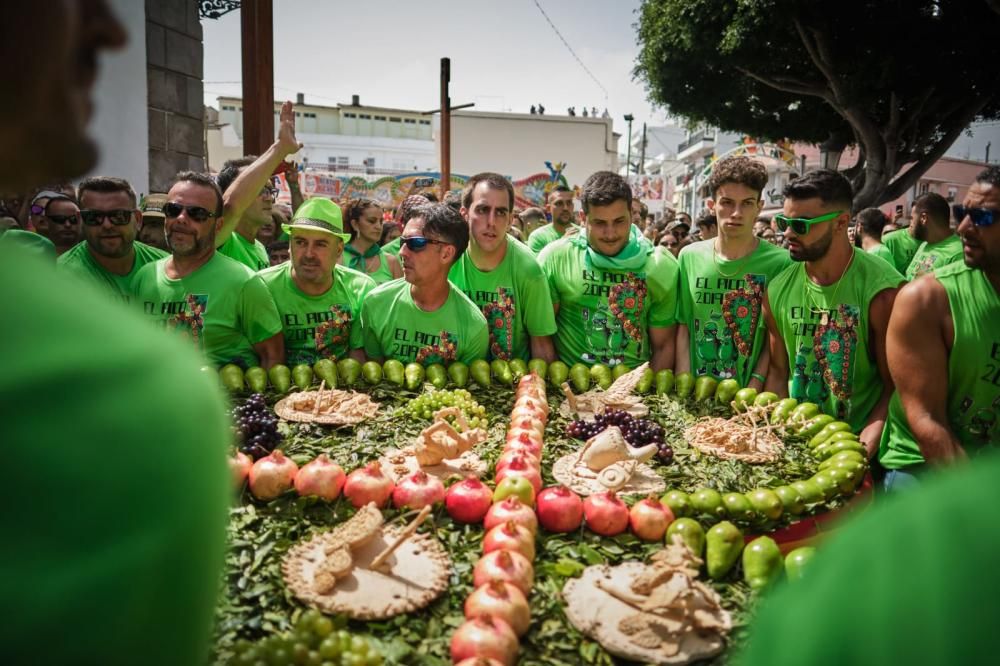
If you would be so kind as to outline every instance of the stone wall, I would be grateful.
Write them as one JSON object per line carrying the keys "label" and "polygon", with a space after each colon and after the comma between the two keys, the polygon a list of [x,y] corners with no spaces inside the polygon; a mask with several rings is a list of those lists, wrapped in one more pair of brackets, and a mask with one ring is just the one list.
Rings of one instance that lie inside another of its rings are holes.
{"label": "stone wall", "polygon": [[150,191],[166,192],[178,171],[185,170],[205,171],[203,110],[203,55],[202,32],[196,0],[146,0],[146,28],[149,146],[149,177]]}

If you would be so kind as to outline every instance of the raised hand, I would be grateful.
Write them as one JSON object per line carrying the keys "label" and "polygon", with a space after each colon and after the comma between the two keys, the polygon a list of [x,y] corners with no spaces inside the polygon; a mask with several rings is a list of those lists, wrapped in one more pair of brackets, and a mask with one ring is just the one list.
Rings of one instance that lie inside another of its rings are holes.
{"label": "raised hand", "polygon": [[279,147],[284,155],[290,155],[299,151],[304,145],[297,140],[295,133],[295,124],[294,105],[289,101],[285,101],[282,106],[279,116],[279,128],[277,142]]}

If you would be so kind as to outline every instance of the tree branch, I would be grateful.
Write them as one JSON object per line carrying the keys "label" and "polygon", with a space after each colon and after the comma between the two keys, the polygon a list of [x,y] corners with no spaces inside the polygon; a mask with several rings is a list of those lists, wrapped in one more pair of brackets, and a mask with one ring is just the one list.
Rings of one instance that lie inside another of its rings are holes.
{"label": "tree branch", "polygon": [[824,87],[795,81],[787,78],[781,80],[781,81],[761,75],[742,67],[736,67],[737,70],[747,76],[752,78],[769,87],[794,94],[816,97],[829,101],[828,92]]}
{"label": "tree branch", "polygon": [[810,29],[816,41],[815,45],[807,33],[806,29],[798,19],[793,19],[793,23],[799,35],[801,41],[813,63],[828,82],[834,98],[842,103],[847,102],[842,97],[839,80],[830,63],[821,51],[829,55],[828,51],[825,47],[821,49],[819,45],[820,38],[818,32]]}

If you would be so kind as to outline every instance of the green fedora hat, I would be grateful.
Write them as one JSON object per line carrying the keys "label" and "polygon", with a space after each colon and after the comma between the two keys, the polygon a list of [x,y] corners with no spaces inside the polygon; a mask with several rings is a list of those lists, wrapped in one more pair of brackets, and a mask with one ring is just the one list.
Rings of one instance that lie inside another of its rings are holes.
{"label": "green fedora hat", "polygon": [[344,232],[341,208],[329,199],[317,197],[307,200],[297,209],[290,223],[282,226],[283,230],[290,235],[294,229],[298,229],[324,232],[340,238],[345,242],[349,242],[351,238],[350,234]]}

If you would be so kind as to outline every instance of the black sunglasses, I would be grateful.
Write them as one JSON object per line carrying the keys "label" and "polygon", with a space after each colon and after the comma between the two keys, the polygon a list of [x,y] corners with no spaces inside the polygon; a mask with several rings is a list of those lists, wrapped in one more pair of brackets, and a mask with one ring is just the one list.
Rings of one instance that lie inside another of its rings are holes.
{"label": "black sunglasses", "polygon": [[167,218],[178,218],[182,212],[186,212],[189,218],[197,222],[202,223],[211,218],[217,217],[217,214],[199,206],[187,206],[172,202],[168,202],[162,206],[162,211]]}
{"label": "black sunglasses", "polygon": [[120,209],[105,211],[86,209],[79,211],[85,226],[100,226],[106,218],[115,226],[122,226],[126,225],[130,222],[133,211],[128,209]]}
{"label": "black sunglasses", "polygon": [[75,224],[80,220],[76,214],[71,215],[47,215],[46,218],[51,222],[55,224]]}
{"label": "black sunglasses", "polygon": [[450,245],[451,243],[444,241],[417,236],[413,236],[409,237],[404,237],[400,240],[410,250],[414,252],[418,252],[422,251],[430,244]]}
{"label": "black sunglasses", "polygon": [[957,204],[952,206],[953,217],[959,224],[968,216],[976,227],[985,227],[992,226],[997,220],[997,215],[1000,211],[996,211],[989,209],[969,207]]}

